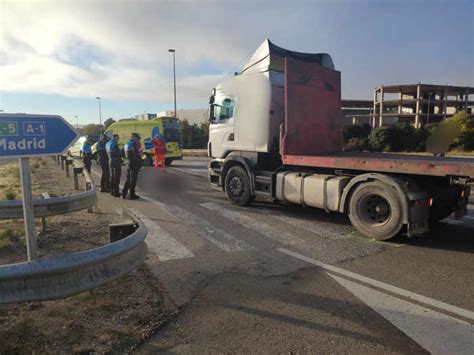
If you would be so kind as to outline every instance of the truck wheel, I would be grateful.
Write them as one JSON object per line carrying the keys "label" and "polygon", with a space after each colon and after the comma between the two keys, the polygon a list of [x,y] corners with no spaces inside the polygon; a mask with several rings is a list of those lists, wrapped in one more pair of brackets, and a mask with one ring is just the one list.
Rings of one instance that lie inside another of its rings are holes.
{"label": "truck wheel", "polygon": [[253,197],[250,192],[250,182],[249,177],[246,171],[240,166],[235,166],[230,168],[225,178],[225,190],[228,197],[234,204],[241,206],[246,206],[252,201]]}
{"label": "truck wheel", "polygon": [[367,237],[379,240],[386,240],[391,238],[399,233],[403,225],[402,207],[396,192],[389,186],[383,183],[375,181],[359,185],[350,198],[349,207],[349,217],[352,224],[360,233]]}
{"label": "truck wheel", "polygon": [[169,158],[166,158],[165,161],[165,166],[170,166],[173,160]]}

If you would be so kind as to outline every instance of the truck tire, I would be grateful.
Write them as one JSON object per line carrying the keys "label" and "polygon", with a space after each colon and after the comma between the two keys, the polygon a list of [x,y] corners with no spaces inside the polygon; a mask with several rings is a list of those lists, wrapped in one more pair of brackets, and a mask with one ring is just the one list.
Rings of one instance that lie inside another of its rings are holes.
{"label": "truck tire", "polygon": [[229,170],[225,178],[225,191],[229,199],[235,204],[241,206],[246,206],[253,200],[253,196],[251,194],[250,180],[248,175],[244,168],[240,166],[232,166]]}
{"label": "truck tire", "polygon": [[369,238],[373,238],[377,240],[387,240],[397,235],[403,226],[403,222],[402,205],[395,191],[388,185],[377,181],[360,184],[350,197],[349,206],[349,217],[352,224],[361,234]]}

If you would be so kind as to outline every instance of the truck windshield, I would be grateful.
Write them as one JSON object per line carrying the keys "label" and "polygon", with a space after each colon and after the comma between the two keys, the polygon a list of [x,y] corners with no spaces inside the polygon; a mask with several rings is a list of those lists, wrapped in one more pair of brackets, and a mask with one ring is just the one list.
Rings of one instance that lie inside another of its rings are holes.
{"label": "truck windshield", "polygon": [[216,95],[216,97],[214,105],[214,121],[217,123],[221,122],[233,117],[235,104],[233,99],[229,97],[218,95]]}

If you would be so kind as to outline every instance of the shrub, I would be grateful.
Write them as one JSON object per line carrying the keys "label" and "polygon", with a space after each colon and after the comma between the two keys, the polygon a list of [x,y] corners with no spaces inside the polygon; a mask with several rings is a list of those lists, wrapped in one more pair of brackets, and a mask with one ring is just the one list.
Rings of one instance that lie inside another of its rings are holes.
{"label": "shrub", "polygon": [[7,246],[11,243],[12,239],[15,238],[15,234],[13,230],[8,228],[6,229],[4,229],[0,230],[0,248]]}
{"label": "shrub", "polygon": [[469,151],[474,150],[474,116],[470,115],[470,116],[465,112],[461,112],[449,118],[448,121],[456,123],[460,129],[460,134],[458,138],[454,139],[453,143],[452,148],[457,148],[465,151]]}
{"label": "shrub", "polygon": [[371,126],[368,124],[364,124],[362,125],[353,125],[345,126],[343,130],[343,138],[345,143],[347,143],[353,138],[367,138],[369,135],[371,131]]}
{"label": "shrub", "polygon": [[354,151],[359,152],[369,150],[369,145],[368,138],[350,138],[348,142],[344,145],[343,150],[346,151]]}
{"label": "shrub", "polygon": [[16,198],[17,194],[15,191],[11,190],[8,190],[4,192],[5,198],[8,200],[14,200]]}
{"label": "shrub", "polygon": [[369,137],[370,148],[375,151],[395,152],[406,151],[423,151],[425,148],[425,144],[430,132],[423,128],[417,130],[407,122],[397,122],[396,124],[378,128],[372,131]]}

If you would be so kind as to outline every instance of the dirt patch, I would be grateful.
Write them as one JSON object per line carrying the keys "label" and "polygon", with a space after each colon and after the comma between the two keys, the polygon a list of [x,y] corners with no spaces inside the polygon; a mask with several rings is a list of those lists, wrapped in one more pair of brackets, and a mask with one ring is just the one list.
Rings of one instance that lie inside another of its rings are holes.
{"label": "dirt patch", "polygon": [[[161,287],[149,268],[145,264],[122,278],[100,288],[61,300],[5,305],[0,305],[0,354],[31,353],[41,353],[128,352],[145,339],[169,318],[172,311],[166,309]],[[108,243],[108,225],[117,221],[118,216],[97,211],[91,213],[82,211],[47,218],[46,232],[38,234],[38,246],[40,258],[71,252],[95,248]],[[44,158],[44,163],[39,162],[39,166],[31,166],[34,170],[32,177],[35,195],[46,192],[53,196],[74,193],[73,179],[65,177],[65,172],[51,159]],[[27,260],[22,220],[0,222],[0,264],[20,262]],[[2,178],[3,189],[15,184],[15,178],[6,182]],[[36,232],[40,231],[39,219]]]}
{"label": "dirt patch", "polygon": [[131,351],[138,344],[151,335],[154,330],[169,319],[163,308],[164,301],[161,296],[161,288],[157,281],[146,266],[142,266],[125,277],[90,292],[86,292],[64,300],[7,305],[0,306],[0,354],[25,353],[41,353],[118,352],[122,353]]}

